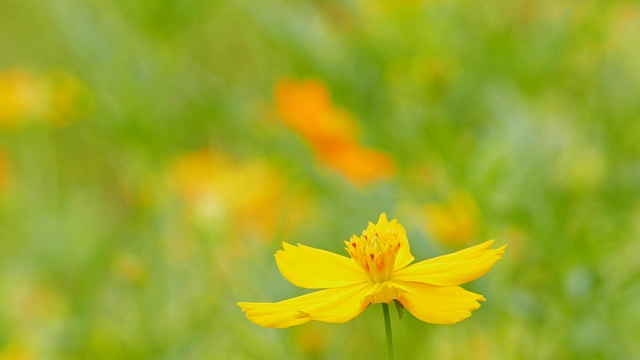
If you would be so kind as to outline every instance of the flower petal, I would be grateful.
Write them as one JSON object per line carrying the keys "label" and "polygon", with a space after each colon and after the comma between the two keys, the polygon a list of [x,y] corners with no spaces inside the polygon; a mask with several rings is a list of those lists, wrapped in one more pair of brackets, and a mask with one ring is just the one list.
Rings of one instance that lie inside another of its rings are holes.
{"label": "flower petal", "polygon": [[396,270],[404,268],[414,260],[414,258],[411,253],[409,244],[404,227],[400,224],[394,219],[388,224],[392,227],[395,227],[398,235],[398,239],[401,245],[399,250],[395,261],[394,268]]}
{"label": "flower petal", "polygon": [[398,299],[402,293],[406,293],[411,291],[411,289],[403,285],[396,282],[387,281],[383,283],[378,283],[372,284],[367,294],[365,294],[365,299],[373,304],[378,303],[385,303],[389,304],[393,299]]}
{"label": "flower petal", "polygon": [[488,249],[493,244],[492,240],[479,245],[450,254],[423,261],[396,271],[393,275],[393,280],[412,281],[441,286],[450,286],[459,285],[476,279],[488,272],[505,251],[506,245],[496,249]]}
{"label": "flower petal", "polygon": [[458,286],[449,286],[445,287],[437,286],[421,283],[416,283],[396,281],[399,283],[411,289],[411,293],[405,293],[401,294],[399,300],[405,308],[417,318],[423,321],[434,324],[452,324],[460,321],[470,316],[472,311],[478,309],[481,305],[477,301],[485,301],[484,296],[470,292]]}
{"label": "flower petal", "polygon": [[441,262],[462,261],[472,259],[480,255],[494,244],[495,240],[492,239],[481,244],[458,251],[457,252],[440,256],[423,261],[425,263],[437,262]]}
{"label": "flower petal", "polygon": [[331,323],[341,323],[351,320],[362,312],[369,304],[365,297],[372,285],[368,283],[340,288],[326,289],[276,303],[252,303],[242,302],[238,303],[245,313],[248,319],[257,324],[266,327],[284,328],[305,323],[313,320]]}
{"label": "flower petal", "polygon": [[358,284],[369,281],[368,275],[361,269],[357,265],[352,259],[333,253],[299,244],[296,246],[283,242],[283,250],[278,251],[275,256],[278,267],[283,276],[294,285],[305,288],[335,288]]}

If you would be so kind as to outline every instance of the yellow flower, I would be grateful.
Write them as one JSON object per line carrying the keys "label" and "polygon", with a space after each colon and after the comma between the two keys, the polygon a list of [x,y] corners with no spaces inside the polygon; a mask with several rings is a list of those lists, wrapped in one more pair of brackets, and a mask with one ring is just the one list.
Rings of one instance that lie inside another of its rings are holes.
{"label": "yellow flower", "polygon": [[15,129],[28,124],[46,122],[58,125],[64,125],[80,117],[87,111],[91,101],[91,93],[82,83],[71,74],[64,71],[55,71],[43,76],[35,74],[28,69],[18,68],[0,72],[0,128]]}
{"label": "yellow flower", "polygon": [[475,202],[471,197],[463,193],[459,193],[452,196],[448,203],[440,204],[431,204],[426,207],[427,225],[427,229],[428,233],[441,242],[447,245],[463,245],[468,243],[475,238],[478,231],[479,216],[479,212]]}
{"label": "yellow flower", "polygon": [[21,337],[16,336],[15,338],[11,339],[8,343],[4,344],[4,348],[0,348],[0,360],[29,360],[38,358],[37,353],[33,346],[29,346],[28,342]]}
{"label": "yellow flower", "polygon": [[83,83],[72,74],[65,71],[58,70],[50,73],[47,80],[50,91],[48,120],[56,125],[66,125],[88,113],[92,104],[92,93]]}
{"label": "yellow flower", "polygon": [[46,107],[47,89],[38,78],[29,71],[24,69],[12,69],[0,73],[0,128],[14,128],[20,125],[25,121],[43,116],[46,111]]}
{"label": "yellow flower", "polygon": [[295,246],[283,242],[284,250],[279,250],[275,256],[277,264],[283,276],[296,286],[322,290],[276,303],[238,303],[249,320],[261,326],[283,328],[306,323],[313,320],[331,323],[342,323],[353,319],[372,303],[389,303],[393,300],[397,300],[416,317],[428,323],[441,324],[450,324],[458,322],[470,316],[472,311],[480,307],[479,301],[485,301],[483,296],[465,290],[458,285],[474,280],[487,273],[504,252],[507,245],[492,250],[493,240],[456,252],[409,265],[413,260],[404,228],[395,219],[389,222],[383,212],[376,224],[370,223],[360,236],[353,236],[344,244],[352,259],[329,252],[301,245]]}

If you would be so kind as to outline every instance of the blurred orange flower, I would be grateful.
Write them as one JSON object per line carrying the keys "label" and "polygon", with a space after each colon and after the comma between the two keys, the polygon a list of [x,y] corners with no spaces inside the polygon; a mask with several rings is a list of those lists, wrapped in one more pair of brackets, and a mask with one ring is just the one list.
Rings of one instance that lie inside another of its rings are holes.
{"label": "blurred orange flower", "polygon": [[334,107],[326,87],[320,81],[311,79],[298,82],[288,79],[283,79],[276,83],[275,90],[275,96],[278,113],[284,122],[295,131],[314,144],[356,138],[358,131],[356,123],[350,115],[344,111]]}
{"label": "blurred orange flower", "polygon": [[359,130],[356,121],[350,114],[339,108],[335,107],[325,86],[320,81],[311,79],[298,82],[288,79],[284,79],[277,82],[275,86],[275,98],[278,115],[285,124],[300,135],[309,143],[319,162],[345,176],[348,180],[357,185],[366,185],[372,181],[388,177],[395,173],[395,164],[392,158],[385,153],[363,147],[357,140]]}
{"label": "blurred orange flower", "polygon": [[58,125],[63,125],[80,116],[86,109],[87,98],[89,93],[85,86],[72,75],[63,71],[55,71],[46,76],[37,76],[28,69],[16,68],[0,73],[0,127],[9,128],[16,128],[29,123],[42,122],[47,122]]}
{"label": "blurred orange flower", "polygon": [[346,143],[339,146],[319,148],[316,151],[317,158],[328,167],[340,173],[357,185],[365,185],[373,180],[392,175],[395,169],[395,165],[392,159],[386,154],[380,151],[365,148],[353,143]]}
{"label": "blurred orange flower", "polygon": [[447,203],[439,204],[431,204],[426,206],[427,226],[427,231],[437,240],[447,245],[463,245],[468,243],[475,239],[478,231],[478,221],[479,215],[477,207],[474,201],[469,195],[462,193],[458,193],[453,195]]}
{"label": "blurred orange flower", "polygon": [[[231,221],[232,228],[246,235],[247,232],[260,238],[270,240],[282,225],[286,231],[293,221],[288,219],[286,224],[281,216],[289,207],[301,205],[301,197],[293,195],[284,178],[266,163],[258,160],[240,163],[218,153],[203,150],[185,155],[176,160],[172,168],[172,180],[174,187],[185,202],[198,218],[207,220],[219,218]],[[293,222],[303,211],[294,211]]]}

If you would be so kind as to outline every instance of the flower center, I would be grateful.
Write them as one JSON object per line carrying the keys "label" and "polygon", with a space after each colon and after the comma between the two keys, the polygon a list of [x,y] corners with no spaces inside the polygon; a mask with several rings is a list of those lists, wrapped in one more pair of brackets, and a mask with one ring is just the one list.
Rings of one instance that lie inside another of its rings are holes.
{"label": "flower center", "polygon": [[395,260],[401,245],[396,229],[391,227],[383,230],[376,227],[372,227],[363,231],[362,236],[352,236],[349,242],[345,241],[347,245],[347,250],[353,259],[369,276],[373,282],[382,283],[390,279],[394,268]]}

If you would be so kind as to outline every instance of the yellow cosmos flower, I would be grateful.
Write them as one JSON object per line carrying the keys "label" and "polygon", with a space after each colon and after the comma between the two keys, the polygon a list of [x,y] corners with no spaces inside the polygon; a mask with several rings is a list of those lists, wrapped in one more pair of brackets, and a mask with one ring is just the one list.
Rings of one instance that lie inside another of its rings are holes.
{"label": "yellow cosmos flower", "polygon": [[85,114],[90,108],[92,101],[92,95],[87,87],[71,74],[65,71],[53,71],[46,75],[38,75],[27,69],[17,68],[0,72],[0,128],[16,129],[27,124],[47,122],[57,125],[65,125]]}
{"label": "yellow cosmos flower", "polygon": [[12,69],[6,71],[0,72],[0,128],[14,128],[20,125],[25,121],[44,116],[47,107],[46,100],[48,92],[42,81],[28,70],[24,69]]}
{"label": "yellow cosmos flower", "polygon": [[463,245],[468,243],[475,238],[478,231],[479,223],[479,213],[478,208],[474,200],[469,195],[462,193],[458,193],[453,195],[447,203],[439,204],[431,204],[426,206],[427,230],[434,238],[447,245]]}
{"label": "yellow cosmos flower", "polygon": [[383,212],[376,224],[370,223],[360,236],[353,235],[349,241],[345,241],[347,251],[351,258],[302,245],[294,246],[283,242],[284,249],[277,252],[275,256],[277,264],[283,276],[296,286],[322,290],[276,303],[256,303],[242,302],[238,303],[250,321],[265,327],[283,328],[306,323],[313,320],[331,323],[342,323],[357,317],[369,304],[380,303],[389,304],[395,299],[417,318],[426,322],[436,324],[450,324],[458,322],[470,316],[472,311],[480,307],[479,301],[485,301],[483,296],[465,290],[458,285],[474,280],[487,273],[505,251],[506,245],[492,249],[493,240],[450,254],[437,257],[410,265],[414,258],[411,254],[405,230],[394,218],[390,223]]}

